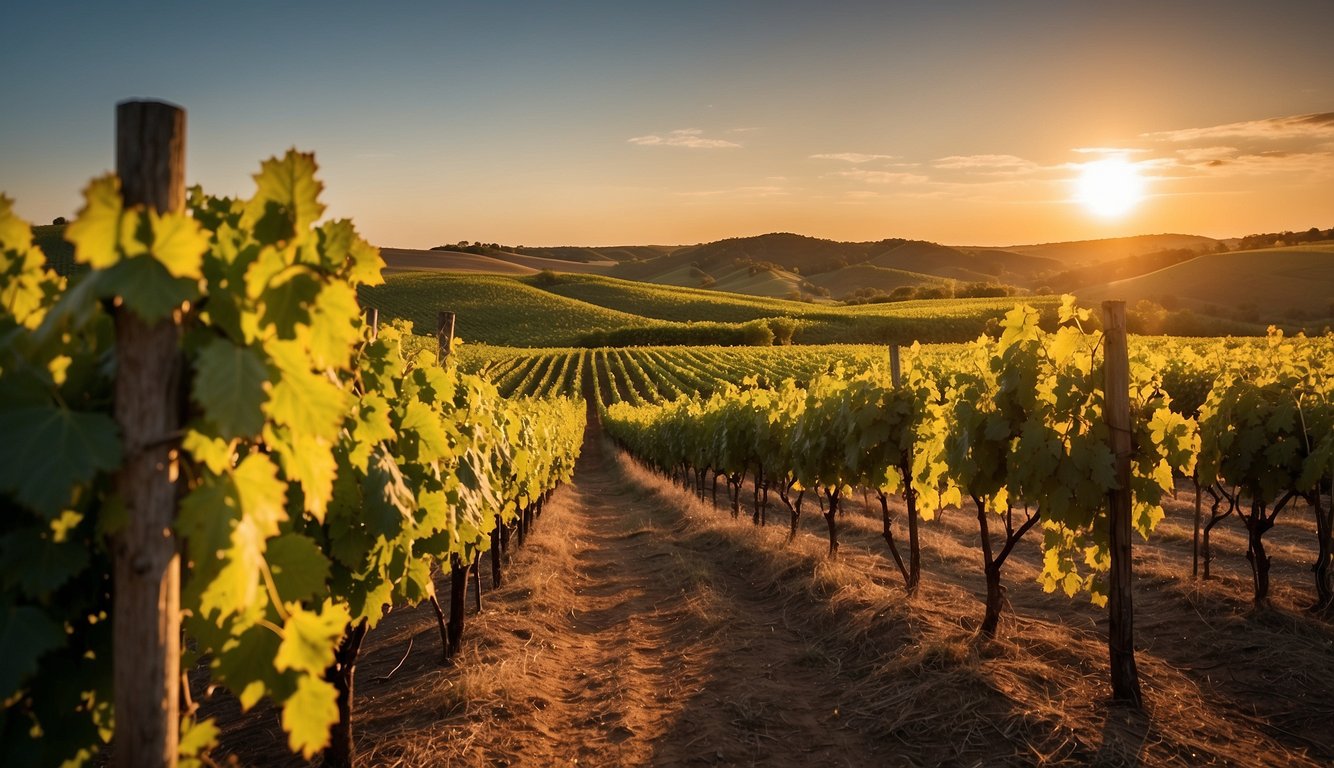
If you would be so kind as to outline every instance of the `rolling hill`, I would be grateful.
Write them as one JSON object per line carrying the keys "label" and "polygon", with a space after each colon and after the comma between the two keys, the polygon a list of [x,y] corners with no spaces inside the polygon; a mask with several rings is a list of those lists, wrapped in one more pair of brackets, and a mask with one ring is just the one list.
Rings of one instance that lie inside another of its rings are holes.
{"label": "rolling hill", "polygon": [[1110,298],[1125,300],[1132,303],[1145,299],[1169,306],[1179,305],[1199,310],[1222,307],[1254,306],[1258,312],[1302,309],[1302,315],[1290,314],[1289,317],[1334,318],[1334,243],[1202,255],[1147,274],[1100,284],[1075,291],[1082,302],[1094,302]]}

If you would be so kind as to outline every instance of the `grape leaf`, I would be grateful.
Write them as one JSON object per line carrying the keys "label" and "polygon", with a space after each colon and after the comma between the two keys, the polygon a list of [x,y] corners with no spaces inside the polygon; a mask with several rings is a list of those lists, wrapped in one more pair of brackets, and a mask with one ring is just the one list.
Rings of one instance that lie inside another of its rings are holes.
{"label": "grape leaf", "polygon": [[348,609],[327,599],[319,613],[308,611],[296,603],[287,603],[289,615],[283,626],[283,637],[274,660],[274,668],[280,671],[294,670],[318,676],[333,663],[335,648],[350,620]]}
{"label": "grape leaf", "polygon": [[265,627],[253,626],[245,630],[229,641],[215,658],[213,666],[219,676],[237,696],[243,711],[251,709],[269,689],[274,671],[273,662],[281,640],[277,634]]}
{"label": "grape leaf", "polygon": [[106,269],[121,260],[120,250],[123,207],[119,179],[112,173],[92,180],[84,191],[85,204],[74,221],[67,225],[64,237],[73,244],[75,260],[96,269]]}
{"label": "grape leaf", "polygon": [[283,703],[282,725],[289,735],[289,747],[308,759],[329,745],[331,726],[338,721],[337,691],[330,683],[316,677],[304,676],[298,681],[295,693]]}
{"label": "grape leaf", "polygon": [[175,278],[162,263],[148,256],[138,256],[119,261],[108,269],[101,277],[98,288],[103,297],[119,297],[126,307],[148,322],[154,322],[167,317],[185,302],[195,300],[199,295],[199,280],[192,278]]}
{"label": "grape leaf", "polygon": [[55,406],[36,406],[0,411],[0,434],[6,437],[0,441],[0,489],[13,493],[16,500],[48,518],[54,517],[69,504],[73,486],[90,481],[99,470],[110,471],[120,464],[121,454],[116,423],[103,413],[78,412]]}
{"label": "grape leaf", "polygon": [[293,533],[283,535],[268,541],[266,555],[278,592],[284,601],[304,601],[317,597],[325,591],[330,572],[330,562],[311,538]]}
{"label": "grape leaf", "polygon": [[209,241],[197,222],[184,213],[169,212],[162,214],[149,210],[149,218],[152,235],[151,254],[173,277],[199,279],[202,275],[201,269],[203,257],[209,246]]}
{"label": "grape leaf", "polygon": [[241,221],[241,229],[251,229],[261,244],[272,244],[289,240],[308,229],[323,215],[324,206],[317,201],[324,185],[315,179],[316,163],[313,154],[290,150],[281,158],[271,158],[263,162],[259,173],[253,177],[257,184],[256,193],[246,205]]}
{"label": "grape leaf", "polygon": [[247,437],[259,434],[264,422],[263,406],[267,400],[268,371],[259,355],[252,348],[239,346],[223,338],[215,338],[199,351],[196,362],[196,375],[192,383],[192,395],[223,438]]}
{"label": "grape leaf", "polygon": [[18,690],[25,679],[36,672],[38,660],[46,653],[62,646],[66,638],[60,626],[41,610],[30,606],[0,605],[0,700],[6,700]]}

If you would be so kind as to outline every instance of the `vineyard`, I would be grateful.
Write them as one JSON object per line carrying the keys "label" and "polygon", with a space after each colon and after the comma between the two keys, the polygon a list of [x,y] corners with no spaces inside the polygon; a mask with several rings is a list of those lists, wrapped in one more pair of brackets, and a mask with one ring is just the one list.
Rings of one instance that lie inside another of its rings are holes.
{"label": "vineyard", "polygon": [[[218,198],[182,184],[184,112],[155,102],[120,105],[118,171],[89,182],[78,217],[63,231],[72,264],[49,261],[8,198],[0,197],[0,577],[0,749],[7,765],[422,764],[1159,764],[1329,764],[1334,642],[1334,336],[1197,339],[1126,337],[1124,309],[1113,301],[1097,316],[1068,297],[836,311],[652,287],[630,297],[604,277],[482,278],[458,296],[420,274],[386,287],[381,256],[347,220],[325,220],[315,157],[293,150],[260,163],[251,197]],[[692,334],[761,332],[773,344],[689,345]],[[783,343],[897,337],[955,339],[967,328],[973,341],[926,344]],[[473,343],[473,329],[507,323],[499,341],[528,347]],[[872,318],[850,332],[847,314]],[[532,315],[509,324],[517,304]]]}

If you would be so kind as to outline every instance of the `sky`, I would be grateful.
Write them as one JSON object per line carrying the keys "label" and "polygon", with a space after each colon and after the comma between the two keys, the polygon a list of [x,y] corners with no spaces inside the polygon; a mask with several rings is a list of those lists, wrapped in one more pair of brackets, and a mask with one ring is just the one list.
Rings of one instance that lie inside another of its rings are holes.
{"label": "sky", "polygon": [[[129,97],[166,99],[188,110],[187,182],[214,194],[249,195],[260,160],[294,147],[316,153],[330,217],[348,217],[377,246],[422,248],[464,240],[519,245],[685,244],[782,231],[840,240],[921,239],[957,245],[1003,245],[1169,232],[1231,237],[1257,232],[1334,226],[1334,6],[1330,0],[1254,2],[779,2],[220,2],[5,2],[0,70],[0,191],[15,199],[17,213],[39,224],[77,212],[85,182],[114,166],[114,104]],[[1082,167],[1112,158],[1141,179],[1142,195],[1127,212],[1106,216],[1077,200]]]}

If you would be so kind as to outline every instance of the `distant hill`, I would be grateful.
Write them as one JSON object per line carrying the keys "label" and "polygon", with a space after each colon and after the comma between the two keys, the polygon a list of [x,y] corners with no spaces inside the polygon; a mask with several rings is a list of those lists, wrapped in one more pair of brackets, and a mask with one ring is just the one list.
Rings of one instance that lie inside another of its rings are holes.
{"label": "distant hill", "polygon": [[1109,299],[1124,300],[1132,304],[1145,299],[1170,307],[1178,306],[1212,314],[1233,311],[1239,307],[1252,307],[1257,318],[1334,318],[1334,243],[1201,255],[1150,273],[1091,286],[1075,291],[1083,304]]}
{"label": "distant hill", "polygon": [[817,275],[809,278],[809,282],[829,291],[831,297],[837,299],[849,296],[860,290],[873,289],[888,294],[901,287],[916,287],[926,285],[938,285],[948,282],[939,276],[904,270],[883,267],[868,263],[855,265],[831,272]]}
{"label": "distant hill", "polygon": [[537,269],[508,262],[489,256],[452,251],[422,250],[387,248],[381,248],[381,255],[386,263],[386,271],[444,271],[514,275],[535,274]]}
{"label": "distant hill", "polygon": [[645,260],[657,258],[677,250],[679,246],[651,246],[563,247],[517,247],[512,250],[517,254],[554,260],[581,262],[616,262]]}
{"label": "distant hill", "polygon": [[439,249],[423,250],[388,248],[380,248],[388,269],[394,271],[444,271],[518,275],[531,274],[544,270],[577,273],[605,273],[612,266],[613,262],[574,262],[530,256],[503,251],[493,250],[486,254]]}
{"label": "distant hill", "polygon": [[1057,269],[1067,269],[1137,256],[1157,251],[1185,248],[1200,251],[1212,251],[1220,241],[1216,239],[1197,235],[1175,234],[1157,234],[1119,238],[1024,245],[1017,245],[994,249],[976,249],[1004,251],[1048,259],[1057,263]]}

